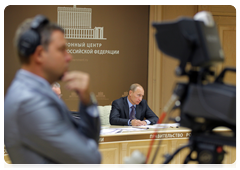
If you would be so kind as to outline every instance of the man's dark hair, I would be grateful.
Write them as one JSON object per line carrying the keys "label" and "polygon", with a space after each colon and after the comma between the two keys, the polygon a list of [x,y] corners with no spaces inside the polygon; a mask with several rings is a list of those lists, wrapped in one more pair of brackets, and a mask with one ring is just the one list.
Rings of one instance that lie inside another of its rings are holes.
{"label": "man's dark hair", "polygon": [[[21,64],[28,64],[30,60],[30,56],[31,55],[27,56],[20,54],[20,52],[18,48],[18,43],[21,36],[24,33],[28,30],[31,29],[31,24],[33,20],[34,19],[26,19],[18,28],[15,34],[14,43],[14,45],[17,51],[17,53],[19,57]],[[58,30],[64,33],[64,31],[59,25],[49,22],[51,23],[46,24],[39,32],[39,33],[41,37],[41,41],[40,45],[42,45],[45,50],[48,50],[48,46],[51,40],[51,35],[53,31]]]}

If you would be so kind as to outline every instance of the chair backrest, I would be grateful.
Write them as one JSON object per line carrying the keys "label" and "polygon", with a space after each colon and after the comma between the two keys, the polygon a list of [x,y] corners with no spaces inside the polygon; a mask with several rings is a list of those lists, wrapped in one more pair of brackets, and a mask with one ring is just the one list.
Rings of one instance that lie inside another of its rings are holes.
{"label": "chair backrest", "polygon": [[100,115],[101,125],[110,125],[109,121],[109,117],[111,109],[112,106],[110,105],[106,105],[104,106],[98,106],[99,113]]}

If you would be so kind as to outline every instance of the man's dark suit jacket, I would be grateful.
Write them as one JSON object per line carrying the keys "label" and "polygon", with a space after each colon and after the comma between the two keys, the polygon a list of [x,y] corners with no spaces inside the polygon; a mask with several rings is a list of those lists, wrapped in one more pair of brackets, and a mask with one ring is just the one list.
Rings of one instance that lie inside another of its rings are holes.
{"label": "man's dark suit jacket", "polygon": [[[127,100],[127,97],[123,97],[121,98],[116,100],[112,102],[112,107],[109,118],[111,126],[112,125],[128,125],[129,115],[129,108]],[[143,120],[145,118],[151,122],[151,124],[156,124],[158,120],[158,118],[155,114],[149,107],[147,104],[147,101],[143,99],[139,104],[140,105],[136,105],[136,119]]]}

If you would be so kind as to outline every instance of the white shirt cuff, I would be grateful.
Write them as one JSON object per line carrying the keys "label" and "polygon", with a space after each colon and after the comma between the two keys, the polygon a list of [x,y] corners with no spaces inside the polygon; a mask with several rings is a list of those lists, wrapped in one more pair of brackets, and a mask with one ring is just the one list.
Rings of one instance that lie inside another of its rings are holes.
{"label": "white shirt cuff", "polygon": [[147,122],[147,125],[150,125],[152,123],[148,120],[143,120]]}

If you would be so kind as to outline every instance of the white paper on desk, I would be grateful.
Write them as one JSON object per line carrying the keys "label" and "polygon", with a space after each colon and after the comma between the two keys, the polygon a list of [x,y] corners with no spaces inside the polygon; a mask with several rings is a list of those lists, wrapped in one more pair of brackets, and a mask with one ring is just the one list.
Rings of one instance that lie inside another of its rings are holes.
{"label": "white paper on desk", "polygon": [[109,128],[111,129],[101,129],[100,133],[101,135],[106,134],[112,134],[121,133],[122,131],[122,129],[121,128],[117,128],[113,129]]}
{"label": "white paper on desk", "polygon": [[152,129],[159,128],[166,128],[163,126],[159,126],[149,125],[145,125],[143,126],[139,126],[141,129],[141,127],[146,128]]}
{"label": "white paper on desk", "polygon": [[[169,123],[165,124],[159,124],[160,126],[169,127],[179,127],[179,123]],[[158,125],[157,123],[156,125]]]}
{"label": "white paper on desk", "polygon": [[141,127],[148,127],[149,129],[162,128],[166,128],[173,127],[171,128],[176,127],[180,126],[179,125],[179,123],[175,123],[173,124],[158,124],[152,125],[138,126]]}
{"label": "white paper on desk", "polygon": [[[123,128],[122,130],[125,131],[137,131],[142,130],[146,130],[148,129],[143,129],[135,127],[131,127],[127,128]],[[144,127],[146,126],[141,126]],[[140,127],[140,126],[139,125],[139,127]]]}

